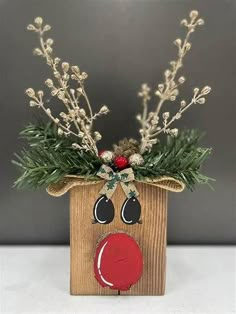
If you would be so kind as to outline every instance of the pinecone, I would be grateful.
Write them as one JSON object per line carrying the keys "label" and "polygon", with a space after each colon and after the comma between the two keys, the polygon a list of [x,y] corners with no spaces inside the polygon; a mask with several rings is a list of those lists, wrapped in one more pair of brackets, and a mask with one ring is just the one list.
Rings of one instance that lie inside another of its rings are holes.
{"label": "pinecone", "polygon": [[131,138],[131,139],[124,138],[124,139],[119,141],[118,144],[114,144],[113,147],[114,152],[115,156],[119,156],[121,155],[128,158],[131,155],[139,152],[139,145],[138,141],[135,140]]}

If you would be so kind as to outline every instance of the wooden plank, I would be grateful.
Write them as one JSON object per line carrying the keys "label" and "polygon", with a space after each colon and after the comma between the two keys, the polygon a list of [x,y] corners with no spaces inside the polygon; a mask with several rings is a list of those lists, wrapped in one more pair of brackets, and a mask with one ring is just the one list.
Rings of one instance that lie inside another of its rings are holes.
{"label": "wooden plank", "polygon": [[148,186],[144,184],[139,184],[138,188],[140,195],[140,202],[142,205],[142,224],[139,228],[136,224],[132,231],[132,235],[136,239],[140,246],[144,257],[144,267],[142,276],[136,285],[132,286],[128,291],[120,293],[127,295],[163,295],[165,291],[165,279],[166,257],[166,237],[167,215],[167,191],[156,187]]}
{"label": "wooden plank", "polygon": [[100,238],[105,234],[110,232],[121,231],[126,232],[135,238],[143,253],[144,259],[144,267],[143,274],[139,282],[126,292],[122,291],[121,295],[160,295],[164,294],[165,286],[166,243],[166,231],[167,193],[165,190],[141,183],[135,183],[140,194],[139,200],[142,207],[141,219],[143,224],[127,225],[120,220],[120,213],[121,207],[126,197],[119,185],[112,198],[115,209],[115,219],[108,225],[92,224],[93,212],[93,207],[95,202],[99,196],[98,193],[104,183],[98,183],[100,184],[88,186],[78,186],[71,189],[70,194],[70,235],[71,257],[71,294],[76,295],[117,295],[118,291],[101,287],[94,277],[93,268],[93,260],[97,244]]}

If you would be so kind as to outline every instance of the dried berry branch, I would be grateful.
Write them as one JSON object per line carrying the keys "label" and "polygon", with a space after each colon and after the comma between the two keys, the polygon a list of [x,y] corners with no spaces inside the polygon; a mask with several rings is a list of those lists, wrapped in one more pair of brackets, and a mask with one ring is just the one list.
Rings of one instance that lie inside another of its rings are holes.
{"label": "dried berry branch", "polygon": [[[54,80],[48,78],[45,83],[51,91],[51,95],[56,97],[63,103],[66,112],[62,111],[58,117],[54,117],[49,108],[46,108],[43,99],[44,91],[38,91],[37,93],[31,88],[27,89],[26,93],[31,99],[30,106],[41,108],[47,115],[58,127],[58,134],[68,136],[73,135],[78,140],[73,144],[73,148],[91,151],[97,155],[99,154],[96,145],[97,141],[101,140],[101,135],[98,131],[93,132],[93,122],[99,117],[109,112],[107,106],[103,105],[99,111],[94,114],[87,94],[85,88],[85,81],[88,77],[87,73],[81,72],[78,66],[72,66],[67,62],[63,62],[57,57],[53,57],[53,40],[50,38],[44,40],[44,34],[52,28],[48,25],[43,25],[43,19],[39,17],[34,20],[34,24],[29,24],[27,28],[28,30],[36,32],[39,36],[40,48],[36,48],[34,51],[34,55],[45,57],[46,62],[51,68],[53,72]],[[81,101],[82,97],[87,107],[87,111],[81,107]],[[76,89],[70,87],[73,80],[75,81],[78,86]]]}
{"label": "dried berry branch", "polygon": [[150,95],[150,88],[145,84],[141,85],[141,90],[137,95],[142,98],[143,114],[136,116],[141,125],[140,133],[141,139],[140,152],[143,153],[151,150],[152,146],[158,142],[157,136],[163,132],[175,136],[178,134],[178,128],[170,129],[170,125],[176,120],[181,118],[183,112],[187,110],[192,104],[205,102],[205,98],[201,96],[207,95],[211,90],[209,86],[204,87],[200,93],[198,88],[194,88],[194,94],[192,99],[187,105],[185,100],[181,101],[179,111],[170,119],[170,113],[166,112],[161,115],[161,110],[165,101],[175,101],[177,96],[179,95],[179,86],[185,82],[185,78],[181,76],[177,79],[178,70],[183,66],[183,58],[191,48],[191,44],[189,41],[190,36],[195,30],[197,26],[204,25],[204,20],[199,17],[199,13],[196,11],[191,11],[189,15],[190,21],[186,19],[182,20],[180,24],[187,28],[187,32],[183,41],[179,38],[174,41],[174,43],[178,49],[178,57],[176,61],[170,61],[171,68],[166,70],[164,74],[165,80],[162,84],[159,84],[157,90],[155,90],[155,94],[159,99],[154,112],[148,112],[148,104],[151,98]]}
{"label": "dried berry branch", "polygon": [[178,134],[178,129],[171,129],[169,128],[174,121],[179,119],[181,118],[183,113],[191,106],[196,103],[200,104],[204,104],[205,102],[205,96],[211,91],[211,87],[205,86],[200,92],[199,88],[194,88],[194,92],[193,96],[191,100],[187,105],[185,101],[181,101],[179,110],[169,121],[169,112],[167,112],[163,113],[162,118],[163,116],[163,126],[158,129],[157,127],[156,132],[157,133],[154,133],[150,134],[150,138],[156,137],[158,135],[163,132],[173,136],[176,137]]}

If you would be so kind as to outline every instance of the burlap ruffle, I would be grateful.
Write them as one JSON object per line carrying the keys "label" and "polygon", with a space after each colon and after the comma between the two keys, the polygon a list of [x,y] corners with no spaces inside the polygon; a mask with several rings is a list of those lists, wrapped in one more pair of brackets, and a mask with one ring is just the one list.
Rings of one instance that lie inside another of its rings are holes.
{"label": "burlap ruffle", "polygon": [[140,182],[155,186],[172,192],[181,192],[184,190],[185,186],[185,185],[183,182],[172,177],[162,176],[164,177],[162,177],[155,179],[151,179],[147,178],[143,181],[138,181],[136,182]]}
{"label": "burlap ruffle", "polygon": [[[63,178],[63,179],[56,183],[50,184],[47,188],[47,192],[51,195],[57,197],[64,195],[67,192],[72,188],[76,186],[83,185],[88,185],[97,184],[103,181],[105,181],[100,179],[94,180],[89,180],[82,177],[77,176],[73,175],[68,175]],[[154,186],[173,192],[181,192],[185,189],[185,184],[182,182],[172,177],[167,177],[163,176],[163,177],[155,179],[151,179],[147,178],[143,181],[135,181],[138,182],[145,183]]]}

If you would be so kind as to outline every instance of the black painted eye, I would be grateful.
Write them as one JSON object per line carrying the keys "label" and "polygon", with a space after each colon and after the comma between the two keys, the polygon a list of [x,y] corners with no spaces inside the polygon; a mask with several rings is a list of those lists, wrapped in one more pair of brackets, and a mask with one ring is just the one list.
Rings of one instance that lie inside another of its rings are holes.
{"label": "black painted eye", "polygon": [[114,216],[114,207],[112,201],[109,199],[104,195],[102,195],[102,196],[98,198],[95,204],[93,209],[94,223],[107,224],[108,224],[113,220]]}
{"label": "black painted eye", "polygon": [[141,213],[141,206],[139,202],[136,197],[130,197],[132,198],[127,198],[123,204],[121,210],[121,218],[124,223],[127,224],[131,225],[137,223],[141,223],[140,217]]}

